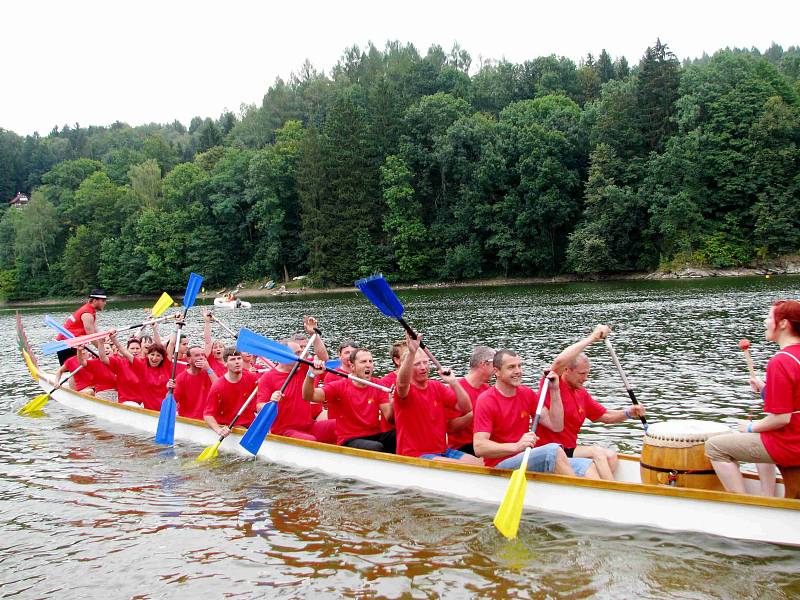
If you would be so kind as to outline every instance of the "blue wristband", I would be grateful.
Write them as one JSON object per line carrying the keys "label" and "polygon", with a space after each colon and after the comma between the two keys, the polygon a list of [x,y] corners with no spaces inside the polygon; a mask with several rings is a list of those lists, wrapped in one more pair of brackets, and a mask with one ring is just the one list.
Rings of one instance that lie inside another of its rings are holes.
{"label": "blue wristband", "polygon": [[749,422],[747,426],[746,430],[748,433],[752,433],[753,431],[753,423],[751,422]]}
{"label": "blue wristband", "polygon": [[633,417],[632,416],[628,409],[624,409],[624,414],[628,420],[629,419]]}
{"label": "blue wristband", "polygon": [[206,371],[206,373],[210,376],[214,374],[214,373],[213,369],[209,368]]}
{"label": "blue wristband", "polygon": [[314,373],[309,369],[306,374],[306,376],[312,379],[313,379],[316,377]]}

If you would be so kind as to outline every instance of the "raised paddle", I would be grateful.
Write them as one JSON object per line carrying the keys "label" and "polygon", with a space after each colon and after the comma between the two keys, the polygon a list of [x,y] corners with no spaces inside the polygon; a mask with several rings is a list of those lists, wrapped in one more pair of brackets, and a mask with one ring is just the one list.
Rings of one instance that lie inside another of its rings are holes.
{"label": "raised paddle", "polygon": [[[241,328],[237,342],[237,349],[271,359],[283,363],[297,362],[311,366],[315,363],[310,360],[296,356],[289,348],[278,342],[264,337],[246,328]],[[341,365],[341,361],[334,360],[325,362],[324,371],[349,380],[389,393],[392,389],[368,380],[360,378],[352,374],[337,371],[336,368]]]}
{"label": "raised paddle", "polygon": [[42,352],[47,355],[55,353],[59,351],[85,344],[101,339],[115,333],[139,328],[145,325],[152,324],[166,320],[170,317],[163,316],[158,318],[117,329],[113,329],[101,332],[97,332],[81,336],[73,337],[63,340],[57,340],[47,343],[42,346]]}
{"label": "raised paddle", "polygon": [[[212,319],[235,340],[238,339],[238,334],[234,331],[217,317],[213,313],[209,312]],[[274,369],[276,365],[273,363],[262,358],[257,356],[256,359],[261,358],[263,363],[269,369]],[[321,334],[321,331],[317,330],[318,334]]]}
{"label": "raised paddle", "polygon": [[[155,437],[155,443],[170,446],[174,444],[174,431],[177,408],[172,389],[168,389],[166,396],[162,402]],[[194,303],[202,283],[204,277],[191,272],[183,299],[183,309],[181,318],[176,325],[175,344],[173,355],[172,373],[170,379],[174,380],[177,369],[177,361],[180,344],[181,331],[188,311]]]}
{"label": "raised paddle", "polygon": [[[221,435],[216,443],[204,449],[204,451],[196,458],[196,462],[202,462],[210,460],[217,457],[219,448],[226,436]],[[259,387],[256,385],[231,422],[228,426],[228,430],[232,430],[236,423],[247,407],[255,397]]]}
{"label": "raised paddle", "polygon": [[[254,421],[242,437],[240,445],[253,455],[257,455],[259,450],[270,430],[278,414],[278,407],[276,402],[268,402],[259,412]],[[282,395],[297,372],[301,363],[296,361],[280,389],[280,394]],[[301,353],[300,358],[306,357],[310,351],[317,335],[315,332],[310,338]],[[237,347],[240,336],[237,334]],[[284,346],[288,352],[294,356],[288,349]]]}
{"label": "raised paddle", "polygon": [[[412,339],[417,340],[417,334],[403,318],[404,307],[381,273],[356,281],[355,285],[367,298],[373,304],[386,316],[396,319]],[[426,346],[424,342],[420,342],[420,346],[438,370],[448,375],[450,370],[443,370],[442,366]]]}
{"label": "raised paddle", "polygon": [[[504,498],[495,515],[493,522],[498,531],[508,539],[514,539],[517,535],[519,527],[527,484],[526,474],[531,448],[527,447],[524,452],[521,464],[512,474]],[[535,433],[538,426],[549,384],[549,380],[545,376],[540,392],[535,416],[530,431]]]}
{"label": "raised paddle", "polygon": [[[612,361],[616,367],[621,377],[624,386],[630,398],[633,405],[639,405],[634,392],[630,385],[614,349],[609,338],[607,336],[604,340],[610,354]],[[647,431],[648,425],[646,418],[644,416],[640,416],[639,418],[643,425],[645,432]]]}

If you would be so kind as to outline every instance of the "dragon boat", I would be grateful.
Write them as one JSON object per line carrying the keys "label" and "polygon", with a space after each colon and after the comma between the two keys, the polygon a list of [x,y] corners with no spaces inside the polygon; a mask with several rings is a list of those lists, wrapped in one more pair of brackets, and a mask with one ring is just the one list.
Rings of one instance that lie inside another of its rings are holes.
{"label": "dragon boat", "polygon": [[[670,531],[690,531],[731,538],[800,546],[800,499],[731,494],[723,491],[675,486],[675,477],[666,476],[657,483],[642,483],[643,466],[640,456],[621,454],[614,481],[602,481],[550,474],[528,473],[524,509],[528,514],[536,511],[627,526],[652,527]],[[302,440],[269,434],[257,454],[257,459],[288,466],[319,471],[337,477],[358,479],[389,487],[417,489],[427,493],[461,498],[497,506],[502,501],[511,471],[441,462],[368,451]],[[105,400],[74,391],[65,386],[53,392],[51,398],[68,409],[136,431],[152,434],[156,431],[159,412]],[[190,445],[199,450],[217,441],[217,436],[201,421],[177,416],[174,435],[176,444]],[[21,319],[17,314],[17,330],[19,346],[30,374],[46,392],[55,384],[54,374],[40,367],[28,343]],[[239,443],[245,430],[237,426],[221,445],[220,451],[251,456]],[[745,474],[747,489],[755,494],[760,483],[755,475]],[[784,481],[779,477],[777,494],[784,496]],[[645,465],[657,471],[669,470]],[[704,478],[709,474],[698,471]]]}

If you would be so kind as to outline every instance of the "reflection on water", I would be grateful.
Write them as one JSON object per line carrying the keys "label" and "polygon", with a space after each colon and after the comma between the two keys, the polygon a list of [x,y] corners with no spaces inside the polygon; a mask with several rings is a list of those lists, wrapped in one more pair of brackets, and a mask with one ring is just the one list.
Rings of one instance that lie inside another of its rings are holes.
{"label": "reflection on water", "polygon": [[[0,523],[0,590],[8,597],[180,597],[236,595],[242,597],[560,597],[788,598],[800,596],[800,550],[693,534],[675,534],[526,512],[517,541],[507,542],[492,529],[493,506],[384,488],[224,455],[212,463],[194,463],[200,448],[182,446],[167,451],[152,444],[150,436],[76,415],[50,401],[41,418],[21,418],[13,411],[40,391],[30,382],[12,344],[13,317],[9,314],[0,317],[5,340],[0,367]],[[742,336],[752,339],[754,360],[762,369],[774,348],[763,341],[761,322],[772,298],[797,295],[798,278],[777,278],[770,280],[647,282],[401,292],[408,320],[423,333],[439,359],[463,371],[470,350],[477,343],[516,348],[523,356],[531,380],[564,346],[587,333],[599,321],[613,325],[615,348],[652,421],[684,417],[719,421],[744,416],[758,404],[748,390],[746,366],[736,344]],[[275,338],[298,328],[301,314],[318,315],[329,342],[352,337],[375,349],[379,372],[388,369],[388,346],[403,332],[355,294],[335,297],[291,298],[255,304],[252,310],[217,314],[234,328],[246,325]],[[624,388],[601,344],[590,349],[593,368],[588,388],[602,401],[617,407],[625,402]],[[616,426],[588,425],[582,439],[637,452],[641,446],[641,427],[631,422]],[[142,315],[140,306],[113,306],[101,320],[110,326],[132,323]],[[51,338],[40,319],[45,311],[29,311],[24,317],[34,346]],[[201,324],[191,323],[188,334],[198,340]],[[67,314],[50,309],[59,319]]]}

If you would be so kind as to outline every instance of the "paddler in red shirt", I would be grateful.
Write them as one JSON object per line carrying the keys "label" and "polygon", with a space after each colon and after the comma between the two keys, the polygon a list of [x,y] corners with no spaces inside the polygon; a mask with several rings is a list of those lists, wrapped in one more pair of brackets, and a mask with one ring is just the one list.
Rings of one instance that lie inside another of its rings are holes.
{"label": "paddler in red shirt", "polygon": [[179,415],[188,418],[203,420],[206,401],[211,387],[218,377],[207,361],[204,351],[200,346],[195,345],[188,348],[188,366],[185,371],[177,375],[175,381],[171,380],[167,383],[167,387],[173,389]]}
{"label": "paddler in red shirt", "polygon": [[[275,368],[264,373],[260,378],[257,398],[259,411],[267,402],[278,402],[279,411],[271,429],[272,433],[294,438],[327,443],[336,443],[336,425],[334,419],[318,419],[320,411],[314,410],[317,406],[304,399],[302,391],[304,381],[309,370],[308,365],[300,364],[297,371],[281,396],[280,391],[296,363],[278,363]],[[328,352],[321,337],[317,336],[314,340],[313,348],[315,356],[323,361],[327,360]],[[281,341],[297,356],[301,354],[305,344],[301,345],[303,338],[296,336],[292,339],[286,339]],[[317,326],[317,320],[307,315],[304,319],[304,329],[309,336],[314,334],[314,330]]]}
{"label": "paddler in red shirt", "polygon": [[90,376],[92,380],[93,395],[99,398],[114,402],[118,402],[117,384],[117,378],[116,373],[109,367],[109,360],[116,355],[116,349],[110,340],[105,339],[99,349],[98,358],[90,357],[87,352],[77,354],[79,362]]}
{"label": "paddler in red shirt", "polygon": [[[362,383],[339,377],[320,388],[314,386],[314,380],[324,372],[322,359],[316,358],[314,367],[310,368],[303,380],[302,394],[303,400],[320,403],[326,402],[329,407],[334,407],[337,415],[335,420],[336,444],[371,451],[394,453],[396,448],[396,436],[394,431],[381,431],[379,411],[387,418],[391,417],[392,410],[388,394]],[[348,354],[351,374],[363,379],[377,383],[379,379],[372,377],[374,364],[372,354],[365,348],[356,348]]]}
{"label": "paddler in red shirt", "polygon": [[[551,370],[559,375],[559,386],[564,415],[563,430],[555,433],[542,424],[537,434],[539,438],[537,446],[549,443],[559,443],[569,458],[591,458],[601,479],[613,481],[618,462],[617,452],[613,449],[595,445],[578,445],[578,435],[585,420],[610,424],[620,423],[631,418],[637,418],[646,414],[645,407],[640,404],[621,409],[608,409],[594,399],[584,387],[589,375],[591,364],[584,351],[590,345],[607,337],[611,331],[607,325],[598,325],[589,336],[569,346],[558,355],[552,364]],[[546,407],[550,406],[549,392],[545,402]]]}
{"label": "paddler in red shirt", "polygon": [[467,393],[470,399],[471,406],[469,411],[461,411],[454,409],[449,411],[448,434],[448,447],[470,454],[475,454],[473,443],[473,419],[475,406],[478,398],[483,392],[489,389],[488,383],[494,375],[493,358],[495,353],[495,349],[485,346],[477,346],[472,352],[469,362],[469,372],[457,381]]}
{"label": "paddler in red shirt", "polygon": [[[227,436],[230,432],[228,426],[257,385],[258,377],[252,373],[243,370],[243,360],[240,352],[234,347],[228,347],[222,356],[228,371],[212,385],[208,394],[204,411],[204,420],[215,433],[220,436]],[[252,400],[239,419],[237,425],[248,427],[254,420],[256,401]]]}
{"label": "paddler in red shirt", "polygon": [[475,456],[447,448],[446,430],[447,426],[447,410],[455,407],[465,412],[471,409],[468,395],[451,372],[445,375],[445,370],[438,372],[444,383],[429,379],[429,357],[420,347],[421,336],[413,339],[406,335],[407,350],[398,372],[394,404],[395,421],[397,432],[397,454],[449,462],[458,462],[475,465],[482,465],[483,461]]}
{"label": "paddler in red shirt", "polygon": [[[107,297],[106,290],[99,288],[94,288],[89,295],[88,301],[73,313],[64,323],[64,328],[72,333],[77,337],[97,332],[96,325],[96,312],[104,310],[107,302]],[[76,354],[75,348],[68,348],[58,352],[57,354],[60,365],[63,365],[66,360]],[[62,334],[58,334],[56,340],[62,340],[67,338]]]}

